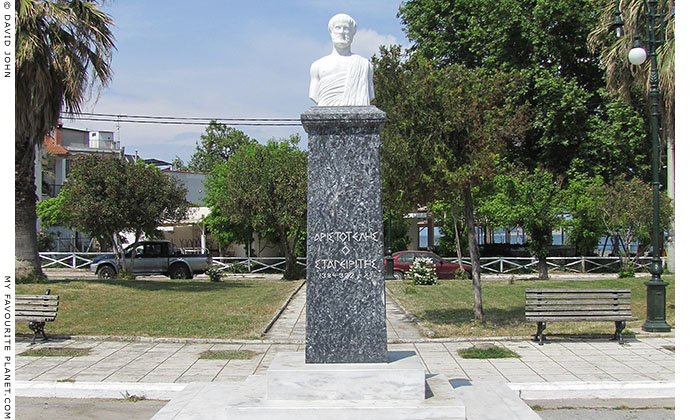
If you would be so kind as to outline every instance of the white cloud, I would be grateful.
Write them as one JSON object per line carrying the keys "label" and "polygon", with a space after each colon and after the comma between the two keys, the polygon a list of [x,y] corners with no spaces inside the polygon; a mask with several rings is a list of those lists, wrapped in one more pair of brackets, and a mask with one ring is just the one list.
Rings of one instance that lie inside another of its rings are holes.
{"label": "white cloud", "polygon": [[397,44],[398,42],[395,36],[380,34],[374,30],[363,28],[357,30],[353,41],[352,48],[353,52],[370,59],[373,55],[378,54],[380,45],[390,45]]}

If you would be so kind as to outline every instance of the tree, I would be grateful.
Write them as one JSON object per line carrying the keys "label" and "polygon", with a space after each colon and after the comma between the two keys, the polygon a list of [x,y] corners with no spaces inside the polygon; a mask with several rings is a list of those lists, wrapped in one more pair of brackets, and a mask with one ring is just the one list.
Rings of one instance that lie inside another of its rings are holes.
{"label": "tree", "polygon": [[187,167],[188,170],[206,173],[211,173],[216,164],[226,162],[242,145],[256,141],[241,131],[218,122],[212,120],[206,128],[205,133],[201,135],[201,145],[197,143],[195,152],[191,157]]}
{"label": "tree", "polygon": [[[621,176],[604,187],[601,210],[601,219],[609,235],[622,241],[622,249],[620,253],[622,271],[630,271],[630,261],[627,256],[631,254],[631,245],[636,239],[639,243],[636,255],[640,255],[646,251],[651,243],[651,236],[653,219],[652,198],[652,187],[637,178],[626,178]],[[673,210],[670,199],[666,197],[660,197],[660,219],[662,232],[669,228],[673,215]]]}
{"label": "tree", "polygon": [[117,158],[89,155],[80,157],[75,160],[68,178],[57,198],[59,212],[68,225],[97,239],[103,248],[109,242],[120,251],[118,235],[123,232],[135,233],[135,240],[140,239],[143,235],[156,236],[156,228],[166,221],[179,221],[185,216],[188,206],[185,200],[186,190],[173,178],[151,165],[146,165],[142,162],[131,164]]}
{"label": "tree", "polygon": [[[647,149],[644,137],[637,137],[634,146],[627,142],[630,129],[623,133],[614,132],[619,121],[608,113],[612,107],[620,107],[618,100],[604,93],[605,80],[598,53],[588,50],[588,35],[599,20],[602,0],[472,0],[451,2],[447,0],[409,0],[402,3],[399,14],[414,50],[428,57],[446,64],[462,64],[470,68],[520,70],[526,80],[525,100],[533,111],[531,126],[521,142],[509,145],[506,155],[509,161],[531,169],[541,167],[568,179],[578,173],[589,173],[589,159],[597,158],[597,169],[615,160],[616,155],[627,156],[631,147],[635,153]],[[629,159],[621,159],[620,164],[610,166],[608,170],[627,174]],[[635,121],[645,114],[639,107],[634,106],[625,111]],[[604,126],[609,137],[601,135]],[[598,155],[604,149],[606,154]]]}
{"label": "tree", "polygon": [[568,232],[567,237],[568,243],[575,246],[577,255],[594,255],[594,251],[599,244],[599,240],[606,231],[601,219],[604,195],[604,182],[601,176],[592,177],[580,175],[570,181],[566,193],[565,209],[568,216],[564,222]]}
{"label": "tree", "polygon": [[[472,69],[457,65],[440,66],[418,54],[403,55],[398,47],[381,50],[381,58],[375,61],[376,104],[387,113],[388,122],[382,132],[384,147],[382,152],[384,187],[389,200],[401,199],[410,203],[429,203],[440,198],[448,198],[451,203],[463,202],[473,272],[473,283],[475,291],[474,318],[481,320],[483,316],[479,255],[475,232],[472,187],[491,175],[506,143],[520,139],[526,129],[527,111],[520,103],[521,81],[519,74]],[[459,214],[460,209],[453,208],[453,214]]]}
{"label": "tree", "polygon": [[114,47],[111,18],[99,10],[97,2],[90,1],[52,1],[20,0],[16,3],[18,25],[16,40],[15,70],[16,74],[15,104],[15,274],[17,278],[32,274],[42,276],[36,241],[36,201],[34,163],[35,148],[56,125],[63,107],[70,112],[79,112],[88,88],[96,84],[106,85],[110,78],[110,66],[111,54]]}
{"label": "tree", "polygon": [[203,199],[205,204],[210,208],[210,212],[204,220],[205,227],[209,230],[218,243],[221,252],[229,245],[235,243],[240,243],[245,244],[247,256],[251,256],[251,245],[254,231],[249,220],[245,219],[230,218],[224,210],[222,204],[229,196],[227,180],[228,178],[228,167],[227,162],[217,162],[211,171],[205,182],[206,195]]}
{"label": "tree", "polygon": [[[631,100],[635,92],[643,91],[648,97],[651,67],[648,59],[640,71],[628,61],[627,56],[637,37],[644,37],[647,33],[647,13],[644,0],[602,0],[598,2],[601,10],[597,24],[593,26],[588,36],[588,45],[592,52],[600,57],[606,76],[607,87],[621,98]],[[657,6],[657,38],[666,41],[657,48],[658,60],[660,100],[662,120],[671,150],[674,150],[675,138],[675,0],[660,0]],[[616,39],[611,29],[617,2],[619,4],[624,24],[622,37]]]}
{"label": "tree", "polygon": [[529,236],[528,247],[531,253],[538,261],[540,279],[548,279],[548,268],[547,264],[548,248],[553,242],[552,231],[563,223],[565,192],[562,188],[562,180],[545,170],[537,169],[533,171],[514,171],[498,175],[494,178],[497,192],[493,198],[485,202],[484,212],[493,214],[494,219],[503,226],[521,226]]}
{"label": "tree", "polygon": [[217,197],[214,209],[230,223],[249,226],[263,237],[271,236],[276,237],[287,260],[283,278],[291,280],[301,277],[296,258],[299,239],[304,236],[306,228],[307,196],[307,153],[298,149],[299,135],[294,135],[287,139],[278,141],[270,139],[265,146],[254,142],[249,142],[239,147],[227,161],[226,194]]}

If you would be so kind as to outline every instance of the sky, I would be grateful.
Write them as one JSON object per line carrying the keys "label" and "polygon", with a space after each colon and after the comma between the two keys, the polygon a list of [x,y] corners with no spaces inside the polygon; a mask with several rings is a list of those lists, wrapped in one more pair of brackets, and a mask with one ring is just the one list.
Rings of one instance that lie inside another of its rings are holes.
{"label": "sky", "polygon": [[[337,2],[306,0],[248,2],[244,1],[152,1],[112,0],[101,8],[113,18],[116,49],[112,61],[113,78],[108,86],[95,93],[81,111],[90,113],[211,118],[299,118],[300,114],[315,104],[308,98],[309,69],[312,62],[332,51],[327,22],[336,13],[347,13],[357,21],[357,30],[352,47],[352,52],[369,58],[378,52],[379,45],[408,44],[397,14],[400,2],[387,0],[344,0]],[[205,125],[172,125],[121,123],[62,119],[65,127],[114,132],[128,155],[136,153],[143,158],[155,158],[169,162],[178,156],[187,162],[204,131]],[[269,138],[285,138],[297,132],[301,137],[300,148],[307,149],[307,136],[301,127],[265,127],[235,126],[264,144]]]}

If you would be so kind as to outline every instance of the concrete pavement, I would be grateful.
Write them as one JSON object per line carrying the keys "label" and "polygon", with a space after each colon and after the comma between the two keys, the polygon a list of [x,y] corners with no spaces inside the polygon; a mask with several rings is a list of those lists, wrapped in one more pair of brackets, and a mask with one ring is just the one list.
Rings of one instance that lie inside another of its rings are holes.
{"label": "concrete pavement", "polygon": [[[262,340],[190,340],[135,338],[114,341],[96,338],[76,338],[43,342],[30,346],[28,339],[17,339],[17,355],[29,348],[53,347],[86,348],[91,350],[89,356],[73,357],[16,357],[18,396],[47,396],[69,398],[122,398],[123,393],[143,395],[150,399],[170,399],[189,382],[243,381],[248,375],[264,374],[277,352],[304,352],[304,339],[306,290],[303,286]],[[388,299],[387,307],[389,351],[414,350],[420,357],[428,373],[442,373],[453,382],[484,381],[505,383],[526,400],[541,400],[555,398],[673,398],[675,386],[675,339],[672,334],[628,337],[624,346],[604,339],[575,339],[552,337],[543,347],[529,340],[481,339],[505,347],[519,354],[521,358],[472,360],[460,358],[458,350],[476,345],[479,339],[427,339],[394,300]],[[256,353],[250,360],[200,360],[199,355],[206,350],[249,350]]]}

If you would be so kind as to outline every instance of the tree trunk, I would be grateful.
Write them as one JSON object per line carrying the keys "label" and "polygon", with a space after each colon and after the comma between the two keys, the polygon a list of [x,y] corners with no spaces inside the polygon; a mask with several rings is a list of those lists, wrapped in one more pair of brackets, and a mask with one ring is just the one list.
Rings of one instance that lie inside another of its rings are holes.
{"label": "tree trunk", "polygon": [[280,238],[281,248],[286,259],[285,270],[283,274],[283,280],[296,280],[300,279],[300,272],[295,254],[295,245],[290,243],[291,242],[287,234],[281,231]]}
{"label": "tree trunk", "polygon": [[476,236],[473,209],[473,204],[470,187],[464,190],[464,197],[466,224],[472,268],[472,279],[474,291],[474,316],[476,320],[483,321],[483,310],[480,271],[480,256]]}
{"label": "tree trunk", "polygon": [[458,227],[458,219],[459,219],[457,207],[453,204],[451,204],[455,236],[456,247],[456,251],[458,260],[458,264],[461,266],[460,270],[464,273],[464,270],[462,269],[462,253],[460,237],[460,233]]}
{"label": "tree trunk", "polygon": [[35,147],[29,136],[16,133],[15,138],[15,279],[33,275],[43,277],[37,245],[37,231],[35,171]]}
{"label": "tree trunk", "polygon": [[542,258],[538,258],[539,279],[542,280],[547,280],[549,279],[548,272],[548,268],[546,256]]}

